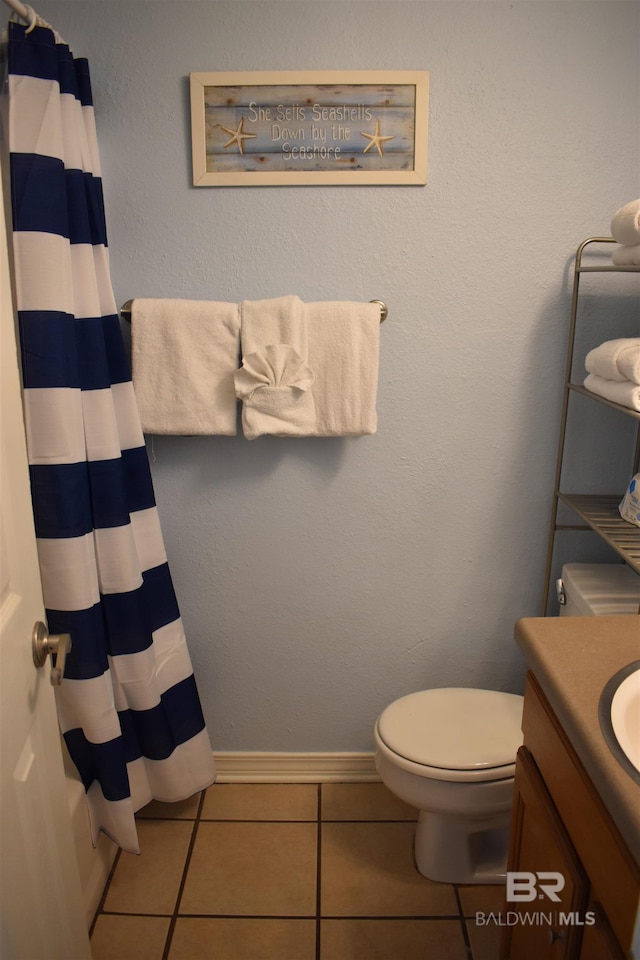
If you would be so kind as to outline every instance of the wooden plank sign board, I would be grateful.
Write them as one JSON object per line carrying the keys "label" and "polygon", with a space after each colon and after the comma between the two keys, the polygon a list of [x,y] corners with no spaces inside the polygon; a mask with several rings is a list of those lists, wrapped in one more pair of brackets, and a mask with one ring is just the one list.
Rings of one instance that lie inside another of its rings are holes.
{"label": "wooden plank sign board", "polygon": [[190,74],[193,177],[194,186],[221,186],[354,184],[425,184],[427,175],[427,148],[429,73],[425,71],[328,71],[320,72],[194,73]]}

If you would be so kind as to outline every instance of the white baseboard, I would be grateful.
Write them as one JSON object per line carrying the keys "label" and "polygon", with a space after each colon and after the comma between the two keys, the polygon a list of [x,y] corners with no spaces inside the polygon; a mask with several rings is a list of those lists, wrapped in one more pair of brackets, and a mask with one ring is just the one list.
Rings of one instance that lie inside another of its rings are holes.
{"label": "white baseboard", "polygon": [[297,753],[275,752],[214,752],[217,771],[217,783],[245,782],[250,783],[271,783],[365,782],[380,781],[375,765],[373,753]]}

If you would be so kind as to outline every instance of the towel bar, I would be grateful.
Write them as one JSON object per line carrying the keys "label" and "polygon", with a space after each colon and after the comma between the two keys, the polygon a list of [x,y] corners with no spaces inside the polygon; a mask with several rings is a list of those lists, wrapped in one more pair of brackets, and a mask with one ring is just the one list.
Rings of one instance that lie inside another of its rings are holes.
{"label": "towel bar", "polygon": [[[125,302],[120,309],[120,315],[126,320],[130,322],[131,320],[131,311],[133,300],[131,299]],[[380,307],[381,316],[380,323],[384,322],[388,315],[388,309],[386,305],[382,300],[375,299],[370,301],[372,303],[377,303]]]}
{"label": "towel bar", "polygon": [[384,322],[388,315],[388,309],[386,305],[383,301],[378,299],[370,300],[371,303],[376,303],[380,306],[381,316],[380,323]]}

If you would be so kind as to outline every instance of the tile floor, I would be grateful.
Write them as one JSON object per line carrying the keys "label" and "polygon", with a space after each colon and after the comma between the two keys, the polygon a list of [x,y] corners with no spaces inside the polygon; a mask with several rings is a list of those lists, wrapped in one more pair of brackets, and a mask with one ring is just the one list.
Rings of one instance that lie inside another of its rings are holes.
{"label": "tile floor", "polygon": [[499,928],[476,925],[475,911],[498,912],[503,909],[503,887],[461,886],[430,882],[416,871],[411,852],[416,811],[395,799],[381,783],[326,783],[322,784],[218,784],[184,802],[175,804],[150,803],[137,817],[142,856],[119,853],[91,931],[92,960],[412,960],[497,960]]}

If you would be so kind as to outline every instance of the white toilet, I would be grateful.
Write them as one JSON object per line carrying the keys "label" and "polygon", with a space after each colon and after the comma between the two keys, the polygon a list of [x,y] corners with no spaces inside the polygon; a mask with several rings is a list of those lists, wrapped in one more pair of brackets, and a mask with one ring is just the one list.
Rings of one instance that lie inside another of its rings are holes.
{"label": "white toilet", "polygon": [[521,726],[523,697],[512,694],[470,688],[440,688],[413,693],[396,700],[380,714],[375,726],[376,766],[381,779],[393,794],[419,810],[414,846],[416,865],[420,873],[432,880],[451,883],[501,883],[505,880],[509,828],[512,804],[516,753],[522,742]]}

